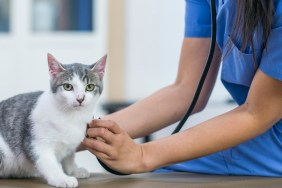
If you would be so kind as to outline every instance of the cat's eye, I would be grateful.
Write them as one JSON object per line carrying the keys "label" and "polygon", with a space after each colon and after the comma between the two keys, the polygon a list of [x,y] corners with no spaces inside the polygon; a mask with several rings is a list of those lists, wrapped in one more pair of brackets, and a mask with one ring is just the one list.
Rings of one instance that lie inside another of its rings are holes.
{"label": "cat's eye", "polygon": [[95,89],[95,85],[93,84],[88,84],[86,87],[86,91],[93,91]]}
{"label": "cat's eye", "polygon": [[63,83],[63,88],[67,91],[71,91],[73,88],[74,87],[70,84],[65,83],[64,85]]}

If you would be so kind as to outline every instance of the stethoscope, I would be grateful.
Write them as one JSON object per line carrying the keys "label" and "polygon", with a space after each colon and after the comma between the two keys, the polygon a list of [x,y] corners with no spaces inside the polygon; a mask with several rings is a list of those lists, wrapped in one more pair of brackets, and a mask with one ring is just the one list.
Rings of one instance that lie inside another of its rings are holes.
{"label": "stethoscope", "polygon": [[[214,53],[216,41],[216,9],[215,0],[210,0],[211,7],[210,5],[211,15],[212,28],[211,31],[211,43],[209,52],[207,60],[199,82],[192,101],[191,104],[188,109],[184,116],[175,129],[172,133],[173,134],[178,133],[181,129],[187,120],[190,116],[196,104],[198,99],[205,80],[209,70],[210,66],[211,65]],[[97,159],[103,168],[109,172],[116,175],[130,175],[118,172],[110,168],[97,158]]]}

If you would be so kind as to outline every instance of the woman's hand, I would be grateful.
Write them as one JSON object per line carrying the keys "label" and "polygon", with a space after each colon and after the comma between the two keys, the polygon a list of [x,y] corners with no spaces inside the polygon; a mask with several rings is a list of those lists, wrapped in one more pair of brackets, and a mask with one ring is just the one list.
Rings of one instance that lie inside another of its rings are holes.
{"label": "woman's hand", "polygon": [[142,145],[134,142],[125,131],[120,128],[116,123],[110,120],[93,120],[89,125],[87,132],[87,136],[83,142],[84,147],[99,158],[105,164],[112,169],[121,173],[125,173],[127,174],[145,172],[145,167],[143,159],[143,152]]}

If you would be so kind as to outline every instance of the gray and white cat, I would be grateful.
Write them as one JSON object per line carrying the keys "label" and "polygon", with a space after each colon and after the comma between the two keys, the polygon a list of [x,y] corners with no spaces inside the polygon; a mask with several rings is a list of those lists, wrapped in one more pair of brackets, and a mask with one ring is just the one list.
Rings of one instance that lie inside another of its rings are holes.
{"label": "gray and white cat", "polygon": [[90,176],[86,169],[76,167],[74,160],[74,156],[76,149],[84,137],[87,123],[92,119],[95,106],[98,99],[103,89],[103,79],[107,55],[92,65],[85,65],[77,63],[71,64],[61,64],[50,54],[48,54],[48,62],[50,78],[50,89],[44,92],[37,92],[21,94],[0,102],[0,178],[16,177],[35,177],[42,176],[47,180],[48,184],[57,187],[78,187],[78,182],[76,178],[87,178]]}

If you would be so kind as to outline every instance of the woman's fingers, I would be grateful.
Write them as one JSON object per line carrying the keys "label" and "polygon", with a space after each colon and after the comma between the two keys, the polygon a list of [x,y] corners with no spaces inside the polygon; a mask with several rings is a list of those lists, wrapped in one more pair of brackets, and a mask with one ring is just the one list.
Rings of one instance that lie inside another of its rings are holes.
{"label": "woman's fingers", "polygon": [[85,138],[82,143],[84,147],[86,147],[88,150],[97,152],[102,153],[103,153],[107,156],[114,156],[115,154],[115,153],[112,147],[106,143],[100,140],[89,138]]}
{"label": "woman's fingers", "polygon": [[110,131],[115,134],[118,134],[122,132],[121,128],[113,121],[109,120],[102,120],[100,119],[96,120],[97,119],[93,120],[89,123],[89,127],[92,128],[100,128],[98,127],[108,129]]}
{"label": "woman's fingers", "polygon": [[87,137],[88,138],[95,138],[101,141],[107,142],[107,143],[111,144],[113,142],[114,138],[114,134],[112,132],[105,128],[88,128],[87,133],[86,131]]}
{"label": "woman's fingers", "polygon": [[121,128],[114,122],[109,120],[94,120],[87,126],[89,127],[87,131],[87,137],[92,138],[96,138],[104,141],[109,144],[111,144],[115,143],[117,137],[115,136],[121,134],[122,132]]}

